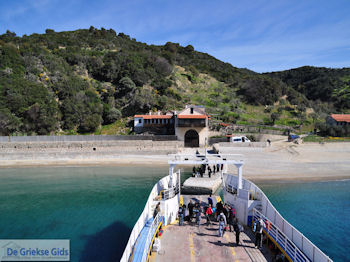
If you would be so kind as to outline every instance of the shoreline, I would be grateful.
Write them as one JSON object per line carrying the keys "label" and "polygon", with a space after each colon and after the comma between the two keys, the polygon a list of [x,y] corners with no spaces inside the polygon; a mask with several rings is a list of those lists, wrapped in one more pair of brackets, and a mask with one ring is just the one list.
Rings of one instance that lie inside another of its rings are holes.
{"label": "shoreline", "polygon": [[[156,158],[132,158],[128,157],[108,159],[86,159],[64,160],[15,160],[1,161],[0,169],[25,168],[34,168],[57,167],[57,168],[64,167],[110,167],[127,166],[131,165],[135,166],[156,167],[161,167],[168,168],[168,164],[165,158],[167,156],[158,156],[164,159],[156,159],[157,156],[153,156]],[[283,173],[279,173],[271,174],[266,172],[258,174],[254,174],[245,170],[245,166],[243,166],[243,177],[251,181],[256,184],[262,184],[267,183],[271,184],[288,183],[320,182],[347,180],[350,180],[350,175],[339,175],[330,173],[326,174],[320,174],[319,172],[305,175],[300,174],[296,175],[285,170]],[[178,166],[182,168],[186,166]]]}
{"label": "shoreline", "polygon": [[[291,143],[281,141],[274,143],[271,147],[263,148],[250,148],[232,147],[230,152],[224,153],[237,154],[243,154],[244,163],[243,170],[243,177],[257,183],[301,182],[324,181],[333,181],[345,179],[350,179],[350,143],[329,143],[325,144],[313,143],[307,143],[298,145]],[[119,148],[118,152],[111,150],[99,152],[99,154],[87,152],[79,152],[67,149],[59,152],[50,150],[46,150],[40,153],[26,149],[24,150],[18,149],[8,155],[3,154],[0,158],[0,169],[9,168],[62,167],[83,167],[94,166],[98,167],[109,166],[126,166],[130,165],[141,166],[168,167],[168,155],[163,151],[152,151],[144,150],[136,153],[128,152],[121,153]],[[190,148],[181,148],[182,153],[188,154],[196,152],[196,149]],[[228,171],[235,174],[237,169],[232,166]]]}

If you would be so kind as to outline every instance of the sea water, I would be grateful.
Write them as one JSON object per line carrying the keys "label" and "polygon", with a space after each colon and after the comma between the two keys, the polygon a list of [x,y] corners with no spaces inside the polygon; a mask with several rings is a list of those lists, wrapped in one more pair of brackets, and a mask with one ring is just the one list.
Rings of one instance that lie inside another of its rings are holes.
{"label": "sea water", "polygon": [[[168,173],[168,167],[122,167],[60,167],[40,168],[0,169],[0,239],[70,239],[71,247],[71,261],[118,261],[122,254],[132,229],[143,209],[151,189],[156,182]],[[343,181],[291,184],[259,184],[282,215],[333,259],[337,261],[347,261],[346,252],[350,245],[349,239],[350,231],[348,220],[350,216],[350,201],[349,197],[350,181]]]}
{"label": "sea water", "polygon": [[168,172],[167,166],[163,168],[126,167],[63,167],[8,169],[0,169],[0,239],[70,239],[71,261],[118,261],[122,254],[132,229],[143,209],[151,189],[160,178],[166,176]]}
{"label": "sea water", "polygon": [[314,243],[326,254],[335,261],[350,261],[350,258],[348,254],[350,246],[350,180],[342,180],[338,181],[311,182],[299,183],[288,183],[258,184],[282,216],[286,218],[289,222]]}

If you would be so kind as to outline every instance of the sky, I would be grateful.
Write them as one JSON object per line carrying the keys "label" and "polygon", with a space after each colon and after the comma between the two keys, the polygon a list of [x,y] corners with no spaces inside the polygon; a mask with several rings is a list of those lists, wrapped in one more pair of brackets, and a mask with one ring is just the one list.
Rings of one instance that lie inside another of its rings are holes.
{"label": "sky", "polygon": [[126,1],[108,0],[0,0],[0,35],[9,30],[20,36],[35,33],[44,33],[46,28],[53,29],[57,32],[88,28],[92,25],[97,28],[114,29],[117,33],[122,32],[129,35],[139,41],[149,44],[162,45],[169,41],[179,43],[184,46],[191,44],[196,51],[205,52],[236,67],[245,68],[258,72],[269,72],[289,69],[307,65],[337,68],[350,67],[350,0],[250,0],[218,0],[214,1],[200,0],[178,0],[174,1],[160,0],[130,0]]}

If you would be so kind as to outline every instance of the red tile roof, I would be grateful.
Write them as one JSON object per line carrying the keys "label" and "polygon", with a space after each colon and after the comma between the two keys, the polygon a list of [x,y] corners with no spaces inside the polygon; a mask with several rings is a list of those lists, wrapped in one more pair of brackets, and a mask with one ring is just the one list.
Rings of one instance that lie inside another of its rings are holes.
{"label": "red tile roof", "polygon": [[170,119],[174,116],[170,115],[134,115],[134,118],[152,119]]}
{"label": "red tile roof", "polygon": [[331,117],[337,121],[340,122],[349,122],[350,124],[350,114],[331,114]]}
{"label": "red tile roof", "polygon": [[205,115],[177,115],[177,118],[182,119],[205,119],[208,117]]}

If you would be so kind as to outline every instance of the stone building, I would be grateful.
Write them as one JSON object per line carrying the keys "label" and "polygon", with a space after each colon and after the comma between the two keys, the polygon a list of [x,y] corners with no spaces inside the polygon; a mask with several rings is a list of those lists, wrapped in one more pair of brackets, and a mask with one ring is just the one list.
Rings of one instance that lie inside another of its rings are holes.
{"label": "stone building", "polygon": [[330,126],[350,126],[350,114],[332,114],[326,118],[326,124]]}
{"label": "stone building", "polygon": [[206,144],[208,137],[208,123],[209,117],[205,112],[205,108],[202,106],[187,105],[181,112],[167,112],[165,115],[158,112],[154,114],[150,113],[147,115],[134,115],[134,131],[139,134],[142,133],[147,133],[159,135],[176,135],[178,140],[184,141],[184,147],[196,147],[203,146]]}
{"label": "stone building", "polygon": [[152,112],[148,113],[150,114],[144,115],[135,115],[134,118],[134,129],[135,133],[139,134],[142,133],[146,133],[160,135],[173,135],[175,134],[174,125],[175,121],[174,114],[170,112],[164,115],[165,114],[162,115],[159,111],[152,115]]}
{"label": "stone building", "polygon": [[175,134],[177,137],[177,139],[184,142],[185,147],[195,147],[204,146],[207,141],[208,137],[208,116],[205,112],[205,108],[200,106],[194,106],[190,105],[176,115],[175,122]]}

